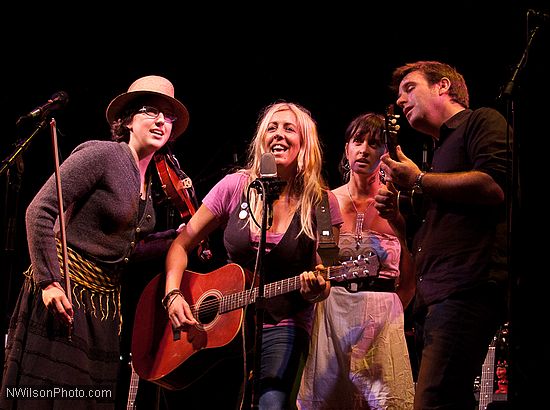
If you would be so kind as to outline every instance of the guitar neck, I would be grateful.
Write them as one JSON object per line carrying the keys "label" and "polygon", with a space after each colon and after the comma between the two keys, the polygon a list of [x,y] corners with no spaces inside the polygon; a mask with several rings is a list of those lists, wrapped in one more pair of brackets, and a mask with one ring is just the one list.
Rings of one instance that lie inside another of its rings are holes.
{"label": "guitar neck", "polygon": [[[255,287],[251,289],[223,296],[220,302],[220,313],[224,313],[255,303],[259,295],[259,287]],[[300,275],[278,281],[264,285],[264,297],[267,299],[294,291],[300,289]],[[320,271],[320,274],[328,280],[331,280],[331,272],[340,270],[346,268],[341,266],[333,266]]]}
{"label": "guitar neck", "polygon": [[135,371],[133,365],[131,365],[131,374],[129,390],[127,405],[127,410],[134,410],[135,408],[135,401],[137,394],[139,383],[139,377],[137,373]]}
{"label": "guitar neck", "polygon": [[396,149],[397,143],[397,137],[399,126],[397,123],[399,116],[394,114],[394,104],[389,104],[386,109],[385,118],[385,122],[384,135],[386,148],[388,152],[391,159],[398,161]]}
{"label": "guitar neck", "polygon": [[488,405],[492,402],[493,393],[494,375],[494,366],[495,350],[495,346],[490,346],[482,368],[481,383],[479,397],[479,410],[486,410]]}
{"label": "guitar neck", "polygon": [[396,150],[395,145],[390,144],[390,146],[388,146],[388,151],[391,159],[392,159],[395,161],[399,162],[399,161]]}
{"label": "guitar neck", "polygon": [[[254,288],[222,297],[220,303],[220,312],[223,313],[227,312],[246,306],[246,305],[255,303],[259,295],[259,287],[254,287]],[[300,289],[300,275],[264,285],[264,298],[270,298]]]}
{"label": "guitar neck", "polygon": [[395,161],[400,162],[399,161],[396,150],[396,144],[394,140],[393,142],[392,136],[388,136],[386,142],[386,148],[391,159]]}

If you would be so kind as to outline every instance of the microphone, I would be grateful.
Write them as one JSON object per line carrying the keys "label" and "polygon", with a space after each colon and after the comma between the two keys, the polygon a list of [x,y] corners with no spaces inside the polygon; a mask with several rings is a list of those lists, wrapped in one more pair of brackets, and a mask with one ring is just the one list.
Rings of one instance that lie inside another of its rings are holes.
{"label": "microphone", "polygon": [[255,187],[259,186],[264,196],[264,200],[267,201],[267,226],[271,227],[273,220],[273,212],[272,205],[273,201],[277,199],[286,183],[287,182],[278,178],[276,161],[274,155],[271,153],[263,153],[260,162],[259,178],[254,182],[260,181]]}
{"label": "microphone", "polygon": [[18,122],[22,119],[32,119],[43,116],[52,111],[57,110],[64,108],[68,101],[68,94],[63,91],[59,91],[54,93],[46,103],[38,107],[31,111],[27,114],[19,118]]}
{"label": "microphone", "polygon": [[543,21],[549,20],[550,18],[550,14],[544,13],[544,12],[532,9],[529,9],[527,12],[528,15],[531,15],[542,20]]}
{"label": "microphone", "polygon": [[275,158],[273,154],[269,153],[263,153],[260,162],[260,178],[277,178],[277,167]]}
{"label": "microphone", "polygon": [[273,216],[271,204],[278,198],[287,182],[277,177],[277,167],[274,155],[270,153],[263,153],[260,161],[259,177],[251,183],[250,187],[256,189],[268,204],[268,224],[270,227]]}

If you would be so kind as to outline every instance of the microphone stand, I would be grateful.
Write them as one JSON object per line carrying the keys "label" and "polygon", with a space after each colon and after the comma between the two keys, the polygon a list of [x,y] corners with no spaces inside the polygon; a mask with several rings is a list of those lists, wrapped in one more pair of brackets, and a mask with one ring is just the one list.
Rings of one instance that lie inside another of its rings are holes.
{"label": "microphone stand", "polygon": [[505,98],[507,100],[511,100],[515,86],[515,83],[521,70],[525,67],[529,50],[534,39],[540,28],[538,24],[534,29],[530,32],[526,47],[523,53],[519,62],[515,67],[512,75],[510,79],[502,90],[499,99]]}
{"label": "microphone stand", "polygon": [[[62,268],[65,276],[65,292],[70,304],[72,305],[71,286],[68,268],[68,260],[66,240],[61,183],[59,168],[59,163],[56,122],[52,117],[50,121],[50,126],[54,159],[56,183],[58,203],[60,227],[60,232],[62,247],[63,264]],[[22,164],[20,156],[28,147],[33,138],[47,125],[48,119],[47,114],[50,112],[45,110],[38,125],[28,138],[17,141],[14,151],[10,155],[3,160],[0,169],[0,177],[18,159],[18,165]],[[6,234],[15,236],[15,228],[11,225],[15,222],[10,220]],[[73,328],[72,323],[68,328],[68,340],[71,341]],[[8,237],[6,240],[6,252],[13,241],[12,241]],[[13,268],[11,266],[10,271],[9,286],[11,286],[11,276]],[[13,259],[10,256],[10,265]],[[7,302],[10,300],[8,294]],[[19,180],[22,178],[19,174]],[[8,286],[8,293],[10,291]]]}
{"label": "microphone stand", "polygon": [[268,208],[273,205],[269,203],[266,193],[266,184],[260,181],[259,183],[264,196],[261,226],[261,233],[258,248],[258,255],[256,263],[256,272],[258,272],[258,293],[255,299],[255,315],[256,319],[255,328],[255,336],[253,370],[253,375],[251,409],[259,409],[260,376],[261,366],[262,335],[265,309],[264,284],[263,263],[263,259],[265,252],[265,248],[268,213],[272,211]]}
{"label": "microphone stand", "polygon": [[[15,166],[9,169],[6,174],[3,208],[3,219],[2,226],[4,230],[4,234],[2,262],[7,268],[7,275],[3,275],[2,282],[3,289],[6,289],[6,296],[2,304],[1,316],[2,324],[2,335],[6,336],[8,332],[11,313],[10,310],[12,306],[12,288],[14,284],[16,262],[18,260],[16,251],[18,211],[20,207],[19,203],[24,169],[24,162],[20,155],[15,162]],[[5,343],[2,343],[2,354],[4,354]]]}
{"label": "microphone stand", "polygon": [[[507,177],[506,182],[505,198],[506,210],[507,236],[507,253],[508,257],[507,264],[509,269],[508,300],[508,312],[510,323],[510,345],[512,346],[517,335],[514,335],[514,320],[517,315],[515,305],[512,303],[518,295],[517,283],[519,278],[517,274],[519,266],[518,262],[521,258],[520,252],[516,247],[518,246],[515,238],[517,230],[520,226],[522,208],[521,204],[520,167],[521,165],[519,155],[520,142],[518,137],[518,133],[514,132],[512,144],[512,151],[508,153],[507,160],[511,160],[512,168],[511,181]],[[514,95],[516,81],[519,77],[522,70],[525,68],[530,48],[536,35],[540,29],[540,24],[537,24],[529,33],[526,46],[520,59],[513,71],[511,77],[504,87],[502,87],[498,100],[504,101],[505,105],[506,122],[515,131],[515,118]],[[517,392],[512,393],[514,383],[511,383],[511,388],[507,396],[511,398],[511,403],[515,402],[514,396]],[[507,127],[506,142],[508,148],[510,145],[510,131]],[[511,375],[513,379],[513,369]],[[511,358],[512,363],[515,360]]]}
{"label": "microphone stand", "polygon": [[6,258],[4,262],[8,264],[8,272],[7,283],[4,283],[7,294],[2,307],[2,329],[7,332],[9,320],[9,310],[11,306],[11,296],[16,258],[15,252],[17,233],[17,212],[19,208],[20,191],[24,172],[24,162],[21,154],[27,149],[33,139],[40,131],[46,127],[47,122],[44,118],[32,133],[25,139],[20,139],[16,142],[13,152],[4,159],[0,167],[0,176],[5,173],[6,177],[4,205],[5,227],[4,236],[3,251]]}
{"label": "microphone stand", "polygon": [[270,181],[258,179],[252,183],[252,187],[257,189],[259,185],[263,199],[261,229],[261,233],[258,248],[258,256],[256,262],[255,269],[258,279],[258,291],[255,300],[255,335],[252,388],[251,401],[251,409],[259,409],[260,385],[261,359],[262,341],[262,335],[265,312],[264,282],[263,265],[263,259],[265,255],[266,232],[271,227],[273,215],[273,202],[280,196],[280,191],[284,186],[286,182],[278,180]]}
{"label": "microphone stand", "polygon": [[14,151],[7,157],[3,160],[0,169],[0,176],[9,168],[21,153],[25,151],[28,147],[33,138],[47,125],[46,119],[42,119],[39,123],[35,130],[31,134],[30,136],[25,139],[21,139],[16,142]]}

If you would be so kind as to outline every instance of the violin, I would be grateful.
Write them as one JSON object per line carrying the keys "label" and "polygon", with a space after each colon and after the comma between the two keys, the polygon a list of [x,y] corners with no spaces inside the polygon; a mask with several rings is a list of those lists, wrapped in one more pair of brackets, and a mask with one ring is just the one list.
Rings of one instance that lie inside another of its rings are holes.
{"label": "violin", "polygon": [[[168,200],[170,200],[178,211],[182,219],[186,222],[195,214],[198,207],[198,203],[192,181],[181,168],[177,159],[168,149],[156,152],[154,159],[158,175],[161,182],[162,189]],[[199,245],[198,250],[199,257],[204,261],[211,259],[212,253],[209,247],[208,242],[205,238]]]}

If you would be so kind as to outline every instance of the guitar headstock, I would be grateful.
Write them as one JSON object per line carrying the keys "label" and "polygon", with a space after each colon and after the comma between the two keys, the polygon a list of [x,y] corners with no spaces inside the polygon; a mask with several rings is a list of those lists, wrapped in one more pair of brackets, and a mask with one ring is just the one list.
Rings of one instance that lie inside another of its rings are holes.
{"label": "guitar headstock", "polygon": [[393,160],[397,160],[396,147],[398,145],[397,138],[400,127],[398,123],[400,116],[394,113],[394,104],[389,104],[386,109],[385,116],[385,125],[384,134],[385,144],[390,156]]}
{"label": "guitar headstock", "polygon": [[337,274],[328,276],[328,279],[338,282],[353,281],[361,278],[372,277],[377,277],[379,270],[379,260],[377,255],[374,252],[370,251],[365,255],[360,255],[353,259],[341,262],[341,265],[335,268]]}

